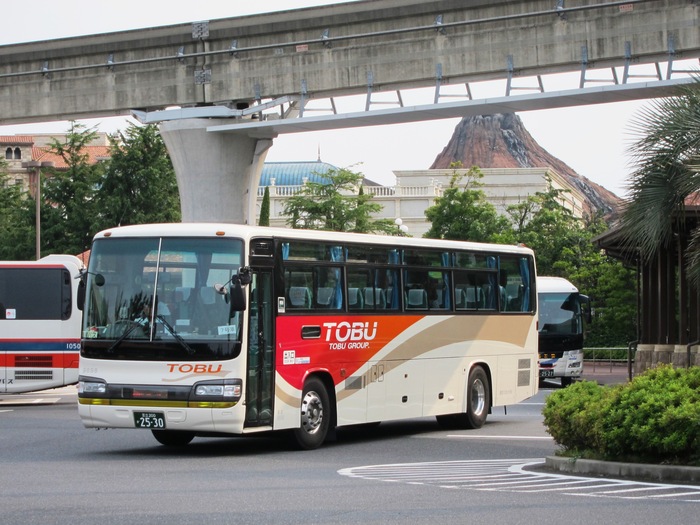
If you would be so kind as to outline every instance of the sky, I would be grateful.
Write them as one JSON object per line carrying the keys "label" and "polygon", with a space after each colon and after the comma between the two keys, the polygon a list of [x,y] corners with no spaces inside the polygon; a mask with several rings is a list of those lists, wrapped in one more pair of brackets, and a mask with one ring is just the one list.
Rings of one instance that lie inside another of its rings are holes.
{"label": "sky", "polygon": [[[0,37],[0,45],[185,23],[337,3],[326,0],[121,0],[117,2],[99,2],[84,0],[32,0],[32,17],[21,23],[4,22]],[[322,160],[341,168],[348,167],[381,184],[390,185],[394,183],[393,171],[427,169],[446,145],[460,118],[427,122],[331,131],[288,134],[277,137],[266,157],[267,162],[304,161]],[[518,113],[526,128],[538,143],[581,175],[624,197],[632,167],[626,151],[632,139],[630,121],[649,101],[630,102]],[[68,122],[0,126],[0,135],[66,132]],[[129,117],[80,120],[83,124],[98,131],[112,132],[125,127]],[[578,74],[544,78],[545,91],[578,88]],[[473,98],[505,95],[505,81],[472,85]],[[404,95],[404,105],[432,104],[434,88]],[[357,100],[359,110],[364,109],[364,95]]]}

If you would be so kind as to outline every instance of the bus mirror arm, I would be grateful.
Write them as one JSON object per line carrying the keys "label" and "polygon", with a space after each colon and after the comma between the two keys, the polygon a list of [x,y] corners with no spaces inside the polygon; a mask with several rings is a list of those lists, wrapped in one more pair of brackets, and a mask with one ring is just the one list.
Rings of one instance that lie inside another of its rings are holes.
{"label": "bus mirror arm", "polygon": [[89,272],[85,269],[81,269],[79,275],[75,278],[80,280],[77,291],[76,304],[77,308],[82,311],[84,307],[86,291],[86,282],[88,274],[94,275],[94,284],[99,287],[103,286],[105,283],[105,279],[102,274]]}
{"label": "bus mirror arm", "polygon": [[226,283],[213,285],[216,292],[224,296],[224,300],[231,305],[230,312],[246,311],[245,297],[243,291],[243,286],[250,284],[252,279],[250,267],[240,267],[237,273]]}

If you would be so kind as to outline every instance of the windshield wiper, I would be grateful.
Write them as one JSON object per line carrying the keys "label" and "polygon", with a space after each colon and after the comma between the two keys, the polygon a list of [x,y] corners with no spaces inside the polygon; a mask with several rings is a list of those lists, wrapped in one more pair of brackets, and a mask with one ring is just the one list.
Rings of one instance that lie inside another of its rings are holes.
{"label": "windshield wiper", "polygon": [[165,319],[160,313],[156,317],[166,328],[168,331],[178,342],[187,352],[190,356],[195,354],[195,350],[191,347],[188,344],[177,332]]}
{"label": "windshield wiper", "polygon": [[130,321],[130,325],[118,339],[114,341],[114,343],[107,349],[107,353],[112,353],[137,327],[142,328],[142,325],[134,321]]}

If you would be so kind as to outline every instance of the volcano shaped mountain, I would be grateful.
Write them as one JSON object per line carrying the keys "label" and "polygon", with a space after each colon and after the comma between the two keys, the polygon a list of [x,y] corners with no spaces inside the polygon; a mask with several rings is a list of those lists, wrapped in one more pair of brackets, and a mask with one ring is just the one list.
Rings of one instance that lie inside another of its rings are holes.
{"label": "volcano shaped mountain", "polygon": [[464,117],[457,126],[448,144],[436,158],[430,169],[449,169],[454,162],[460,162],[465,167],[476,166],[480,168],[550,168],[566,178],[569,183],[584,194],[586,201],[584,207],[588,213],[602,212],[605,216],[616,216],[621,199],[613,193],[601,186],[578,174],[569,166],[549,153],[537,143],[525,128],[520,118],[514,113]]}

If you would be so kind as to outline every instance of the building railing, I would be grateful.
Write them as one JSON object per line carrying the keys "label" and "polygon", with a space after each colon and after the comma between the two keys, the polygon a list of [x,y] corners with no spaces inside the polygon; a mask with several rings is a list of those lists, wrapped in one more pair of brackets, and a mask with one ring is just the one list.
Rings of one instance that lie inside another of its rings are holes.
{"label": "building railing", "polygon": [[[410,197],[441,197],[444,193],[442,185],[434,185],[406,186],[363,186],[363,193],[377,197],[387,197],[391,198]],[[268,186],[271,197],[286,197],[296,195],[303,189],[303,185],[295,185],[285,186],[272,185]],[[264,187],[260,186],[257,192],[258,197],[264,196]]]}

